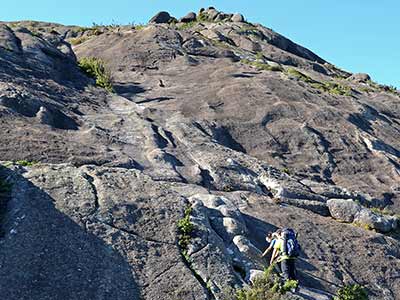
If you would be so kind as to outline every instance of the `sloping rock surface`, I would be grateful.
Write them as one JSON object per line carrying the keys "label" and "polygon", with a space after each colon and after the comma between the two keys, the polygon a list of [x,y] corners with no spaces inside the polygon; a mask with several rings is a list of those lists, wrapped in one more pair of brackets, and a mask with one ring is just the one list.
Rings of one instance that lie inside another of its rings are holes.
{"label": "sloping rock surface", "polygon": [[[400,135],[400,97],[397,91],[374,83],[365,75],[354,75],[338,69],[307,49],[260,25],[246,22],[243,16],[224,13],[211,7],[178,22],[132,26],[99,26],[87,28],[40,22],[0,23],[0,158],[5,166],[0,169],[0,294],[6,299],[232,299],[236,289],[249,285],[251,278],[268,264],[260,255],[267,246],[265,234],[280,227],[291,227],[298,231],[303,252],[297,263],[301,287],[293,299],[330,299],[342,285],[357,283],[366,287],[371,299],[400,299],[400,244],[395,213],[400,213]],[[100,88],[78,68],[76,60],[87,55],[102,58],[112,73],[115,93],[111,94]],[[184,248],[178,225],[185,215],[194,227]]]}

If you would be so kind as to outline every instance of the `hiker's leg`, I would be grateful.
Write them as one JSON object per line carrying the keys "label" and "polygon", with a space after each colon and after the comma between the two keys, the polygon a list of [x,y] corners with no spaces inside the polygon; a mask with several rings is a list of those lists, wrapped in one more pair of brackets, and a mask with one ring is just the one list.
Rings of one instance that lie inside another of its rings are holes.
{"label": "hiker's leg", "polygon": [[274,268],[275,270],[278,274],[279,276],[282,272],[281,268],[280,264],[281,264],[280,262],[276,262],[274,265]]}
{"label": "hiker's leg", "polygon": [[296,272],[295,263],[295,259],[290,259],[289,261],[288,259],[289,275],[289,279],[294,280],[296,280]]}
{"label": "hiker's leg", "polygon": [[289,278],[290,278],[289,269],[288,259],[285,259],[281,261],[281,266],[283,278],[286,282]]}

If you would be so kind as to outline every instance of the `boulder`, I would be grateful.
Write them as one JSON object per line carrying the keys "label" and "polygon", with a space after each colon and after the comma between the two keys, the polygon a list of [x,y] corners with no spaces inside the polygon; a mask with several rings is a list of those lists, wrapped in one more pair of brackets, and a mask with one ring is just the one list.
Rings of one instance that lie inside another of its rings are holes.
{"label": "boulder", "polygon": [[171,19],[172,18],[168,12],[162,11],[158,13],[149,20],[149,23],[154,23],[158,24],[169,23]]}
{"label": "boulder", "polygon": [[359,204],[352,200],[340,199],[329,199],[327,203],[329,210],[333,218],[349,223],[354,223],[358,225],[367,229],[373,229],[377,231],[385,233],[397,229],[398,223],[395,217],[381,215],[370,210],[370,209],[363,207]]}
{"label": "boulder", "polygon": [[371,78],[368,74],[364,73],[356,73],[349,77],[349,80],[356,82],[360,82],[365,83],[372,79]]}
{"label": "boulder", "polygon": [[245,20],[244,16],[241,14],[237,13],[235,14],[231,17],[231,21],[234,22],[244,22]]}
{"label": "boulder", "polygon": [[215,20],[216,16],[217,17],[219,13],[217,10],[213,8],[210,8],[208,9],[204,12],[208,15],[208,19],[212,21]]}
{"label": "boulder", "polygon": [[215,17],[215,20],[213,20],[217,22],[224,21],[231,18],[231,15],[230,14],[220,13]]}
{"label": "boulder", "polygon": [[260,270],[255,269],[251,269],[249,272],[249,283],[250,281],[253,285],[257,279],[258,278],[262,278],[264,274],[264,272]]}
{"label": "boulder", "polygon": [[333,218],[349,223],[353,222],[355,215],[359,213],[362,209],[362,206],[356,202],[350,199],[349,200],[345,199],[329,199],[327,202],[328,208],[330,213]]}
{"label": "boulder", "polygon": [[189,12],[188,14],[183,17],[179,19],[179,22],[185,23],[189,23],[190,22],[196,21],[197,16],[196,13],[192,12]]}
{"label": "boulder", "polygon": [[242,262],[246,267],[247,274],[251,268],[258,268],[262,269],[264,267],[265,263],[261,257],[262,253],[260,249],[259,249],[246,238],[246,237],[242,235],[238,235],[233,238],[233,243],[237,248],[240,254],[241,260],[242,258]]}
{"label": "boulder", "polygon": [[389,232],[393,230],[397,229],[397,219],[393,217],[380,215],[375,213],[368,209],[363,209],[358,213],[354,219],[354,222],[365,228],[369,229],[373,229],[380,232],[385,233]]}

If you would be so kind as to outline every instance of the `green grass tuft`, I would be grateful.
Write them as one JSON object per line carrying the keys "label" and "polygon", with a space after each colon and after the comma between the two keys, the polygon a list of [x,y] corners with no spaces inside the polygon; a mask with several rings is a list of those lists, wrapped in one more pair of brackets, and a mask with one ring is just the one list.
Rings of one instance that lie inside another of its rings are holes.
{"label": "green grass tuft", "polygon": [[334,298],[334,300],[368,300],[368,295],[364,288],[357,284],[353,284],[355,285],[348,285],[340,289],[339,290]]}
{"label": "green grass tuft", "polygon": [[78,64],[82,71],[88,75],[96,80],[96,85],[105,89],[110,92],[114,92],[111,73],[106,67],[104,61],[98,58],[92,57],[86,57],[79,59]]}

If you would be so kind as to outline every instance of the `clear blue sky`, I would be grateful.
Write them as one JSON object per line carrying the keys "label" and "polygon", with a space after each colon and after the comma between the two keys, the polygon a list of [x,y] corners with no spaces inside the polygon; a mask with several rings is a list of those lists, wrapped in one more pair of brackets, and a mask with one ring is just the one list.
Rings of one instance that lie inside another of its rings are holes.
{"label": "clear blue sky", "polygon": [[65,24],[90,25],[94,22],[106,24],[115,23],[125,24],[133,22],[138,23],[146,23],[150,17],[160,10],[166,10],[176,17],[180,17],[190,11],[198,11],[200,7],[214,6],[219,10],[227,12],[242,12],[250,22],[257,22],[269,27],[315,52],[322,57],[341,68],[353,72],[365,72],[370,74],[375,81],[400,87],[400,0],[291,0],[221,0],[211,1],[189,0],[111,0],[9,0],[1,4],[0,19],[4,21],[19,20],[38,20],[56,22]]}

